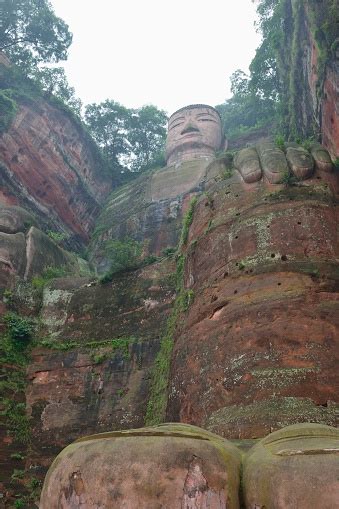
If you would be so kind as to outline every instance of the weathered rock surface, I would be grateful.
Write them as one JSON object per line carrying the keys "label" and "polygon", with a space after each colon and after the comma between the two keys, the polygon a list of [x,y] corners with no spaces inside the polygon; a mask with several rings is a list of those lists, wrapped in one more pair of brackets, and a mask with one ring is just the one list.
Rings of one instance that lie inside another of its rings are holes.
{"label": "weathered rock surface", "polygon": [[20,207],[16,206],[0,206],[0,231],[6,233],[11,234],[21,232],[26,232],[30,226],[37,226],[34,216],[24,209]]}
{"label": "weathered rock surface", "polygon": [[339,107],[338,103],[339,85],[338,74],[339,76],[339,66],[338,62],[339,52],[337,48],[336,53],[336,60],[333,60],[327,68],[326,73],[326,78],[324,84],[324,92],[322,108],[322,140],[324,144],[333,156],[334,157],[338,157],[339,151]]}
{"label": "weathered rock surface", "polygon": [[[339,111],[338,100],[339,82],[338,78],[339,72],[338,26],[337,3],[325,0],[321,1],[297,2],[290,0],[286,0],[279,13],[283,26],[277,60],[283,93],[282,105],[284,110],[285,122],[290,135],[294,137],[298,136],[303,139],[312,138],[321,140],[330,153],[333,159],[339,156]],[[298,41],[296,50],[295,41]]]}
{"label": "weathered rock surface", "polygon": [[246,183],[251,183],[260,180],[262,173],[258,153],[254,147],[251,147],[240,150],[236,155],[234,161],[234,165],[240,172],[243,178]]}
{"label": "weathered rock surface", "polygon": [[172,280],[173,262],[168,260],[115,277],[112,283],[96,284],[85,278],[57,279],[44,289],[43,302],[40,316],[43,327],[42,336],[50,334],[48,342],[33,350],[31,362],[28,371],[27,403],[33,431],[33,450],[30,460],[31,464],[49,466],[52,460],[61,449],[82,435],[115,429],[124,429],[143,425],[150,388],[150,372],[160,345],[160,338],[168,316],[174,296]]}
{"label": "weathered rock surface", "polygon": [[3,280],[4,287],[6,287],[7,281],[6,275],[13,275],[17,274],[22,277],[24,276],[26,265],[26,242],[25,235],[22,233],[9,234],[0,232],[0,258],[1,268],[0,272],[1,276],[1,280]]}
{"label": "weathered rock surface", "polygon": [[26,242],[27,262],[24,276],[26,280],[44,273],[43,272],[50,267],[60,268],[64,270],[66,274],[71,274],[75,276],[79,275],[90,274],[87,262],[79,258],[74,254],[68,252],[58,246],[45,234],[35,227],[31,227],[27,234]]}
{"label": "weathered rock surface", "polygon": [[232,509],[240,508],[238,496],[240,471],[240,455],[238,450],[228,442],[213,434],[192,426],[171,424],[157,427],[96,435],[84,438],[72,444],[62,451],[49,470],[45,481],[40,504],[41,509],[71,508],[83,505],[88,509],[100,507],[135,509],[164,508],[186,509],[201,508],[222,509],[226,507]]}
{"label": "weathered rock surface", "polygon": [[167,167],[140,177],[131,183],[113,192],[108,200],[102,213],[99,218],[90,246],[90,260],[96,265],[98,272],[102,273],[109,269],[110,263],[105,254],[104,246],[106,241],[111,239],[118,240],[132,239],[142,243],[144,256],[151,254],[160,255],[165,248],[177,246],[180,233],[182,217],[193,194],[202,189],[205,178],[208,161],[198,160],[185,161],[174,166]]}
{"label": "weathered rock surface", "polygon": [[275,184],[281,183],[284,176],[289,171],[287,162],[283,151],[278,148],[273,142],[264,142],[259,144],[257,148],[259,156],[262,169],[264,174],[270,183]]}
{"label": "weathered rock surface", "polygon": [[[17,282],[17,278],[21,279],[30,280],[35,276],[40,276],[48,269],[61,269],[65,274],[80,275],[90,274],[90,270],[87,262],[79,258],[74,254],[68,252],[61,248],[45,234],[33,225],[28,231],[26,235],[21,231],[17,233],[4,233],[0,231],[0,289],[12,289]],[[19,230],[24,229],[24,223],[12,221],[12,218],[19,217],[11,215],[9,221],[5,216],[5,225],[3,229],[12,230]]]}
{"label": "weathered rock surface", "polygon": [[[17,99],[18,109],[9,129],[0,138],[0,194],[2,203],[22,206],[37,217],[41,226],[70,234],[69,246],[76,247],[82,246],[87,242],[103,202],[112,189],[112,179],[105,171],[98,152],[90,138],[81,125],[67,112],[38,96],[36,99]],[[6,72],[1,65],[1,80]],[[4,88],[8,87],[8,83],[4,82]]]}
{"label": "weathered rock surface", "polygon": [[167,418],[204,426],[227,437],[259,437],[282,426],[306,420],[333,425],[337,422],[338,393],[337,389],[338,337],[338,258],[339,248],[336,230],[338,179],[334,174],[317,171],[313,178],[293,186],[274,186],[260,182],[246,185],[237,171],[231,178],[215,183],[207,177],[207,195],[201,197],[196,207],[188,241],[185,270],[185,287],[195,294],[183,327],[176,340],[171,371],[170,395]]}
{"label": "weathered rock surface", "polygon": [[286,154],[286,158],[293,173],[298,179],[304,179],[308,178],[312,175],[314,167],[314,161],[308,151],[301,147],[287,147]]}
{"label": "weathered rock surface", "polygon": [[275,432],[262,440],[251,449],[244,461],[243,480],[245,507],[249,509],[256,507],[273,507],[277,509],[289,508],[308,509],[312,507],[318,509],[334,509],[339,507],[339,482],[338,477],[339,433],[337,429],[326,426],[313,424],[298,424]]}
{"label": "weathered rock surface", "polygon": [[323,171],[327,171],[329,172],[333,170],[333,165],[331,159],[327,150],[325,150],[323,146],[319,144],[314,144],[311,149],[311,153],[315,161],[315,164],[318,169]]}

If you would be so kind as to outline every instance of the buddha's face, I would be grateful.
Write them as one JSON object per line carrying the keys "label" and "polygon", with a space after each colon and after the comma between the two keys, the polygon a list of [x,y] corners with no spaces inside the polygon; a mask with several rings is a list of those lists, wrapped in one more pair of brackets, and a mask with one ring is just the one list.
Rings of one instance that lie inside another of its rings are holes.
{"label": "buddha's face", "polygon": [[221,148],[223,137],[220,118],[217,112],[213,108],[202,106],[192,106],[180,110],[172,115],[169,120],[166,150],[167,165],[184,160],[193,159],[199,157],[214,155],[215,151]]}

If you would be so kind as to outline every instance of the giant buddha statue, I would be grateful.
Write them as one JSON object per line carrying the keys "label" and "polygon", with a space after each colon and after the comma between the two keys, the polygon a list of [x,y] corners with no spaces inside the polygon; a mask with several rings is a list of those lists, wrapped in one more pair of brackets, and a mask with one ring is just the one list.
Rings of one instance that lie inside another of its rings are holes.
{"label": "giant buddha statue", "polygon": [[226,148],[226,142],[223,134],[220,115],[213,107],[207,105],[198,104],[187,106],[178,110],[171,115],[168,124],[168,132],[166,148],[166,158],[168,166],[185,161],[195,159],[200,159],[211,160],[215,158],[216,151]]}

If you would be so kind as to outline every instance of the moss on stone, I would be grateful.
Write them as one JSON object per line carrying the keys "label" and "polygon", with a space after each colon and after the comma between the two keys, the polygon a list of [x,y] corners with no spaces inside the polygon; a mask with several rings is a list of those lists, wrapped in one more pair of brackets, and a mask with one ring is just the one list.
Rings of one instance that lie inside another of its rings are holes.
{"label": "moss on stone", "polygon": [[205,425],[208,430],[218,433],[223,429],[232,430],[236,433],[244,424],[250,424],[254,427],[257,422],[264,423],[271,427],[273,423],[278,428],[300,422],[313,422],[321,424],[336,425],[338,406],[336,405],[325,407],[316,405],[310,398],[284,397],[270,397],[272,398],[254,402],[248,405],[233,405],[219,409],[212,414],[206,421]]}
{"label": "moss on stone", "polygon": [[11,90],[7,89],[3,90],[0,90],[0,134],[1,134],[8,130],[10,126],[12,121],[14,118],[17,111],[17,104],[12,97]]}

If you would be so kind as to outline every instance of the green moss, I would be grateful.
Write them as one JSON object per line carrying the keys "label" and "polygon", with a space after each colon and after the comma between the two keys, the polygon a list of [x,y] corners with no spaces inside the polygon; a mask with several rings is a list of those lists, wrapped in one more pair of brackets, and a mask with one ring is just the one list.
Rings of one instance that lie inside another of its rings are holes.
{"label": "green moss", "polygon": [[100,352],[92,353],[91,355],[93,362],[98,363],[104,362],[109,356],[118,352],[125,358],[129,358],[130,354],[129,349],[131,344],[136,343],[136,338],[132,336],[128,337],[125,337],[95,341],[79,342],[72,340],[64,340],[61,342],[56,340],[44,339],[36,342],[36,346],[42,346],[53,350],[66,351],[77,349],[92,350],[103,348],[107,348],[109,351],[104,353]]}
{"label": "green moss", "polygon": [[171,357],[174,343],[174,334],[180,320],[180,316],[187,312],[194,299],[194,290],[184,288],[184,271],[186,256],[181,252],[182,248],[186,245],[190,226],[192,224],[194,211],[197,201],[197,196],[191,200],[189,208],[184,217],[181,236],[177,252],[176,261],[176,265],[175,282],[177,295],[172,310],[170,317],[167,321],[165,333],[161,341],[161,345],[151,372],[151,382],[150,393],[145,418],[145,425],[154,425],[162,423],[165,417],[168,393],[168,387]]}
{"label": "green moss", "polygon": [[11,399],[5,398],[3,401],[3,409],[0,415],[4,416],[7,429],[10,434],[14,436],[15,440],[19,443],[24,444],[29,444],[31,436],[30,422],[27,416],[26,411],[26,407],[25,403],[15,401]]}
{"label": "green moss", "polygon": [[17,104],[12,97],[11,90],[0,90],[0,134],[6,132],[10,126],[13,119],[17,111]]}
{"label": "green moss", "polygon": [[185,215],[184,216],[182,226],[181,235],[179,243],[178,249],[179,253],[184,245],[185,246],[187,242],[189,230],[193,220],[194,212],[197,201],[197,197],[195,195],[190,202],[188,209]]}
{"label": "green moss", "polygon": [[70,275],[70,273],[66,268],[62,267],[47,267],[42,273],[40,276],[36,276],[32,278],[31,285],[32,283],[33,288],[40,289],[44,288],[50,281],[56,278],[66,277],[64,276]]}
{"label": "green moss", "polygon": [[167,403],[168,381],[169,377],[171,356],[173,348],[173,341],[172,337],[165,337],[161,342],[159,353],[158,353],[151,373],[152,379],[150,394],[147,406],[145,421],[145,426],[154,425],[163,422]]}
{"label": "green moss", "polygon": [[[0,336],[0,360],[1,370],[0,399],[2,402],[1,416],[6,427],[7,433],[14,437],[14,440],[19,443],[28,444],[30,440],[30,423],[26,413],[26,407],[24,401],[25,395],[26,381],[25,370],[29,361],[30,347],[29,341],[19,339],[13,339],[10,332]],[[21,336],[24,332],[25,338],[27,331],[26,326],[23,330],[20,324],[25,323],[23,318],[15,315],[14,335],[18,334]],[[17,319],[20,319],[19,326],[19,330],[17,327]]]}

